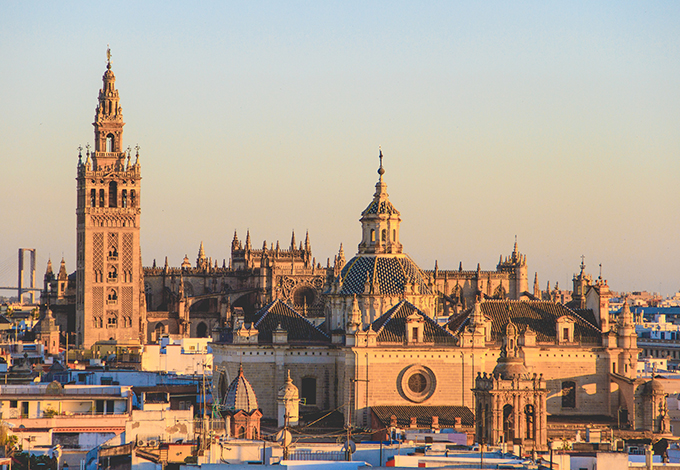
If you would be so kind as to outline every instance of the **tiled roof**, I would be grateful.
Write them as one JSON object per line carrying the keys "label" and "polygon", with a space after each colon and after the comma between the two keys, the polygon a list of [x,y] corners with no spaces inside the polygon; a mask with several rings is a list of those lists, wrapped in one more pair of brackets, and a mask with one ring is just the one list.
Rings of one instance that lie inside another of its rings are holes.
{"label": "tiled roof", "polygon": [[377,341],[384,343],[397,343],[402,344],[406,339],[406,319],[414,313],[422,317],[424,322],[424,342],[428,343],[443,344],[455,344],[455,338],[451,333],[440,326],[428,316],[418,309],[408,301],[402,300],[373,322],[371,326],[378,334]]}
{"label": "tiled roof", "polygon": [[432,417],[437,415],[440,428],[454,427],[455,423],[455,418],[461,418],[461,424],[464,426],[470,426],[474,425],[474,418],[473,414],[469,408],[462,406],[374,406],[370,409],[385,427],[390,427],[391,416],[396,416],[398,427],[409,428],[412,416],[417,418],[417,424],[419,428],[429,428],[432,422]]}
{"label": "tiled roof", "polygon": [[232,381],[227,390],[224,406],[228,409],[234,411],[243,410],[247,412],[250,412],[258,409],[257,399],[254,391],[248,380],[245,378],[242,368],[240,366],[238,376]]}
{"label": "tiled roof", "polygon": [[382,214],[395,215],[399,216],[401,214],[399,212],[388,199],[381,199],[376,196],[368,206],[362,213],[362,216],[372,214]]}
{"label": "tiled roof", "polygon": [[[574,320],[574,342],[593,344],[601,343],[601,332],[593,322],[595,316],[591,315],[588,320],[562,304],[548,301],[487,300],[481,303],[482,314],[492,320],[492,335],[494,340],[499,341],[505,333],[505,329],[510,318],[522,334],[529,327],[536,333],[536,342],[554,342],[556,338],[556,320],[564,315]],[[448,322],[449,328],[453,331],[461,331],[468,322],[473,306]]]}
{"label": "tiled roof", "polygon": [[367,280],[370,284],[377,282],[381,295],[404,295],[404,285],[408,283],[417,285],[421,294],[431,294],[425,275],[407,255],[369,255],[355,256],[346,264],[341,273],[342,282],[341,295],[363,294]]}
{"label": "tiled roof", "polygon": [[256,313],[253,322],[255,327],[259,332],[258,338],[259,342],[268,343],[272,343],[272,332],[280,325],[288,334],[288,341],[309,342],[329,342],[330,338],[322,331],[313,325],[309,320],[298,313],[291,307],[282,301],[277,299]]}

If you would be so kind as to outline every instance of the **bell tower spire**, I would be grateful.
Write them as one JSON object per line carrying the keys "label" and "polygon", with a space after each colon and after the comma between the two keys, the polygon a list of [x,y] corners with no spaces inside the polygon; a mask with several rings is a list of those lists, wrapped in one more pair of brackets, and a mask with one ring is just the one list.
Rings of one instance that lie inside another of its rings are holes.
{"label": "bell tower spire", "polygon": [[125,154],[122,142],[123,127],[124,125],[119,93],[115,86],[115,76],[111,68],[111,51],[107,46],[107,63],[106,70],[102,78],[103,84],[100,90],[93,125],[95,129],[94,170],[101,170],[107,167],[124,166],[125,162]]}
{"label": "bell tower spire", "polygon": [[122,148],[123,116],[114,74],[111,68],[111,51],[107,48],[107,61],[102,87],[99,91],[94,123],[95,144],[93,153],[87,145],[87,162],[77,165],[77,252],[76,275],[76,344],[87,348],[97,341],[112,339],[125,342],[146,342],[146,317],[144,301],[144,288],[140,246],[141,184],[141,169],[138,145],[136,163],[130,164],[130,151]]}

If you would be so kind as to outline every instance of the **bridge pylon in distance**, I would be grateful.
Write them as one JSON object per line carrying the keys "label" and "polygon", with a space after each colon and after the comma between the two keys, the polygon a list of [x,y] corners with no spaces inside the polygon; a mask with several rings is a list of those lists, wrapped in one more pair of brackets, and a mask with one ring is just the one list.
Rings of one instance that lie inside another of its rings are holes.
{"label": "bridge pylon in distance", "polygon": [[[18,299],[21,304],[22,300],[22,296],[24,293],[28,293],[30,297],[30,303],[35,304],[36,274],[36,248],[18,248]],[[24,268],[25,254],[30,253],[29,289],[24,288],[24,281],[25,275]]]}

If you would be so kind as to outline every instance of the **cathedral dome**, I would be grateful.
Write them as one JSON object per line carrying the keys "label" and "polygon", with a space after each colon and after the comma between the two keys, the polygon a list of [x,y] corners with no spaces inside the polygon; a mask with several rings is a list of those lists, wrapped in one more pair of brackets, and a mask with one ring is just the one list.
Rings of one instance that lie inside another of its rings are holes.
{"label": "cathedral dome", "polygon": [[380,199],[379,197],[375,197],[361,215],[363,216],[372,215],[387,215],[391,216],[394,215],[398,216],[401,214],[399,212],[389,200],[390,199]]}
{"label": "cathedral dome", "polygon": [[500,357],[493,371],[493,375],[499,375],[504,380],[509,380],[516,376],[523,377],[529,373],[524,364],[524,360],[520,357]]}
{"label": "cathedral dome", "polygon": [[345,266],[341,272],[341,278],[342,286],[338,294],[344,295],[365,294],[367,288],[375,294],[400,296],[406,293],[421,294],[432,294],[426,276],[407,254],[386,254],[384,255],[358,255],[351,259]]}
{"label": "cathedral dome", "polygon": [[664,394],[665,390],[663,385],[657,378],[653,378],[645,384],[644,389],[644,394]]}
{"label": "cathedral dome", "polygon": [[242,410],[248,412],[256,411],[259,408],[254,390],[248,380],[244,377],[242,366],[240,366],[239,369],[238,376],[232,381],[227,390],[225,402],[226,408],[237,411]]}

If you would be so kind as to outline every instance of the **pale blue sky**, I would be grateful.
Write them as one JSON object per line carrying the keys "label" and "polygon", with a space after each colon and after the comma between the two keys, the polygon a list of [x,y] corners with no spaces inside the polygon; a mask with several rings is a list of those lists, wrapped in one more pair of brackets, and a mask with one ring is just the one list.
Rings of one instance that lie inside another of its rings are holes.
{"label": "pale blue sky", "polygon": [[599,262],[613,290],[654,290],[668,294],[680,289],[680,193],[677,176],[680,170],[680,2],[350,2],[0,2],[0,148],[3,189],[0,234],[0,285],[16,282],[16,251],[20,246],[38,248],[40,279],[49,254],[56,264],[63,252],[70,272],[75,268],[75,180],[78,144],[93,143],[92,121],[109,43],[126,124],[123,145],[142,146],[142,252],[145,266],[167,257],[177,266],[186,252],[193,262],[201,239],[213,259],[227,259],[234,230],[243,238],[248,227],[256,246],[279,239],[285,247],[294,228],[299,241],[309,228],[314,254],[323,264],[343,244],[350,257],[360,240],[359,215],[373,196],[379,144],[384,150],[388,192],[402,216],[403,247],[422,268],[431,269],[438,258],[440,268],[494,268],[500,254],[510,254],[515,234],[528,260],[530,276],[567,287],[584,254],[588,271],[597,277]]}

